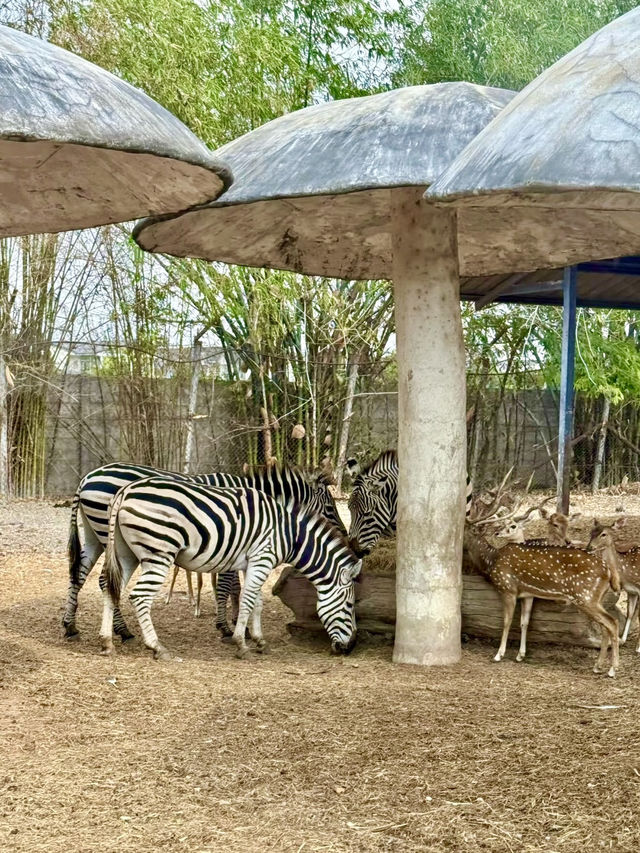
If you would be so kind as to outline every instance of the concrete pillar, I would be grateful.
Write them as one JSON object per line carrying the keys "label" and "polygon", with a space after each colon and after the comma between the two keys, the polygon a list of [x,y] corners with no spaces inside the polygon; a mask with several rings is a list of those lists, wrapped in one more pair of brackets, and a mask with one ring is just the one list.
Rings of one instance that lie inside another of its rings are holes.
{"label": "concrete pillar", "polygon": [[399,388],[399,473],[397,539],[397,614],[394,662],[428,665],[455,664],[460,658],[460,631],[461,567],[466,485],[465,356],[461,321],[455,213],[426,204],[415,189],[392,190],[393,264]]}

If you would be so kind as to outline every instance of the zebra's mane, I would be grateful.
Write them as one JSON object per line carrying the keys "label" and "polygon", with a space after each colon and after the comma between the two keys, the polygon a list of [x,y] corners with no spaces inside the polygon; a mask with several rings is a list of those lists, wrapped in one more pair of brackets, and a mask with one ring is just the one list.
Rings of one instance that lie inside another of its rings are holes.
{"label": "zebra's mane", "polygon": [[243,477],[250,478],[257,475],[264,476],[267,478],[274,476],[289,476],[294,479],[300,480],[310,485],[318,483],[328,486],[330,483],[324,473],[314,474],[305,471],[297,466],[293,466],[277,464],[269,468],[265,468],[256,470],[252,469]]}
{"label": "zebra's mane", "polygon": [[391,449],[384,451],[374,460],[361,470],[359,477],[376,472],[380,469],[384,469],[393,465],[397,466],[398,464],[396,450]]}
{"label": "zebra's mane", "polygon": [[291,514],[314,522],[315,528],[322,532],[327,532],[342,545],[356,561],[359,559],[353,550],[347,536],[329,520],[318,513],[310,512],[306,507],[296,504],[291,507]]}

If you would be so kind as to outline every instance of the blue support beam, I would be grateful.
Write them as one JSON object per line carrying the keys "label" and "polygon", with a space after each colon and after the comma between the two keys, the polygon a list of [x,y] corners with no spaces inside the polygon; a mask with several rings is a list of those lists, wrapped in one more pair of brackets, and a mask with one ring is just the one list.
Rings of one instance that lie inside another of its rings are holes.
{"label": "blue support beam", "polygon": [[577,271],[575,266],[565,268],[563,282],[563,325],[559,425],[557,487],[557,511],[567,514],[569,510],[569,504],[574,406],[574,375],[576,324],[576,291]]}

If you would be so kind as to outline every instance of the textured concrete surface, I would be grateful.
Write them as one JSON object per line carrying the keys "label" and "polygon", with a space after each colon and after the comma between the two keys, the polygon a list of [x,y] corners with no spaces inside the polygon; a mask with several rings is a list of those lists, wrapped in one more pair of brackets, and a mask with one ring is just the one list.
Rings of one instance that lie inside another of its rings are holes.
{"label": "textured concrete surface", "polygon": [[462,83],[446,83],[401,89],[365,97],[321,104],[280,117],[219,149],[215,154],[230,164],[236,182],[214,205],[165,222],[143,222],[134,233],[142,248],[183,256],[195,256],[255,266],[265,266],[347,278],[387,278],[391,277],[390,189],[405,186],[427,187],[466,144],[511,100],[514,92]]}
{"label": "textured concrete surface", "polygon": [[57,231],[131,219],[142,215],[175,212],[216,198],[231,181],[229,170],[174,116],[142,92],[95,65],[57,47],[7,27],[0,27],[0,236],[46,231]]}
{"label": "textured concrete surface", "polygon": [[466,148],[427,192],[428,199],[457,202],[460,214],[461,268],[475,272],[513,271],[640,252],[640,6],[600,30],[532,81]]}

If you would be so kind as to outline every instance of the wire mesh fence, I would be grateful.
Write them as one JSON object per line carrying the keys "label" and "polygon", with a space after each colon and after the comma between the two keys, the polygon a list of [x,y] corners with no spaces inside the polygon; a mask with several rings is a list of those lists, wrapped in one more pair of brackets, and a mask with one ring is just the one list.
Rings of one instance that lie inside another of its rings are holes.
{"label": "wire mesh fence", "polygon": [[[384,450],[397,447],[398,421],[397,393],[393,375],[385,377],[378,368],[368,372],[362,367],[350,391],[345,375],[330,383],[302,388],[282,378],[278,394],[260,395],[251,379],[228,381],[217,364],[200,372],[194,397],[190,364],[183,370],[159,370],[152,376],[113,375],[103,371],[68,372],[26,385],[10,399],[10,444],[14,495],[71,494],[84,473],[110,460],[129,460],[192,473],[221,470],[237,473],[275,463],[334,473],[347,455],[366,463]],[[476,490],[491,488],[509,472],[513,484],[533,491],[556,488],[559,397],[557,391],[535,387],[535,376],[526,388],[527,377],[518,377],[518,390],[504,390],[497,381],[487,381],[480,394],[477,381],[470,385],[468,417],[468,469]],[[640,481],[640,405],[629,402],[619,405],[576,393],[571,476],[572,489],[614,489]],[[43,424],[43,440],[33,443],[33,421],[22,420],[31,395],[37,398],[37,420]],[[28,452],[41,456],[41,472],[36,479],[30,475],[37,467]],[[318,366],[310,364],[311,377]]]}

